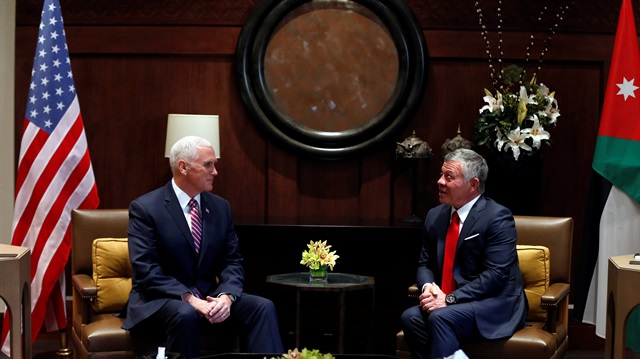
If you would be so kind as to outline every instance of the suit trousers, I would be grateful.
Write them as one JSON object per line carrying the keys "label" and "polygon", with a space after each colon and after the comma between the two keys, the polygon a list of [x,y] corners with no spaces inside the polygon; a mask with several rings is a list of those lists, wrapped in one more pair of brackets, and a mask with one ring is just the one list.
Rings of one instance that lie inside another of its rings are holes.
{"label": "suit trousers", "polygon": [[132,335],[141,335],[165,338],[167,351],[182,354],[186,359],[200,356],[200,334],[233,333],[241,336],[242,350],[253,353],[269,353],[280,354],[284,352],[275,307],[271,301],[259,296],[244,293],[231,306],[230,317],[222,323],[211,324],[203,317],[188,303],[178,299],[171,299],[158,311],[131,329]]}
{"label": "suit trousers", "polygon": [[433,359],[444,358],[451,355],[459,349],[460,341],[480,336],[476,323],[473,307],[468,303],[460,303],[435,310],[431,313],[421,310],[419,306],[410,307],[401,315],[401,323],[408,346],[414,359],[428,358]]}

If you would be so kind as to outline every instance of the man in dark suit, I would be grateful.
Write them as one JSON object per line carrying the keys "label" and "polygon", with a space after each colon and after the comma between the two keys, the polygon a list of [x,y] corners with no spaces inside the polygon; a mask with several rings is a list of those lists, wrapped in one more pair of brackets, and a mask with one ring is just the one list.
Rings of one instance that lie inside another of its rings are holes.
{"label": "man in dark suit", "polygon": [[178,140],[172,147],[169,159],[174,178],[164,186],[140,197],[130,204],[129,213],[128,245],[133,272],[132,285],[123,329],[131,330],[133,335],[139,334],[164,336],[168,352],[178,352],[188,358],[199,355],[200,345],[198,337],[201,330],[224,332],[237,329],[245,338],[247,352],[283,353],[275,308],[272,302],[264,298],[243,292],[244,271],[237,237],[232,223],[230,206],[226,200],[211,193],[214,178],[218,173],[215,166],[216,156],[211,145],[207,140],[192,135]]}
{"label": "man in dark suit", "polygon": [[445,156],[441,177],[438,181],[440,205],[430,210],[426,217],[422,248],[419,258],[417,274],[418,287],[422,289],[418,305],[408,309],[402,314],[401,321],[407,342],[414,358],[442,358],[453,355],[459,348],[459,342],[475,338],[497,339],[510,336],[524,325],[528,310],[528,305],[524,291],[516,250],[516,232],[514,218],[508,209],[483,196],[488,167],[485,160],[472,150],[459,149]]}

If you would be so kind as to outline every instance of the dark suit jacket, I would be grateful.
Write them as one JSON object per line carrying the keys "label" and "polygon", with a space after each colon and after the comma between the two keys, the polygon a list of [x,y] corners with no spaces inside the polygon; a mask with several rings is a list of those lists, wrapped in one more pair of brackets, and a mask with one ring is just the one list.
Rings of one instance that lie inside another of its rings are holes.
{"label": "dark suit jacket", "polygon": [[[508,209],[485,197],[481,196],[472,208],[464,223],[459,237],[453,271],[458,288],[452,292],[460,303],[471,303],[475,312],[478,328],[484,338],[493,339],[510,336],[523,326],[528,310],[528,305],[524,291],[516,249],[516,233],[515,224],[512,214]],[[426,283],[436,282],[440,286],[446,235],[450,220],[451,207],[442,204],[429,211],[426,217],[422,251],[420,255],[417,278],[419,289]]]}
{"label": "dark suit jacket", "polygon": [[200,293],[214,297],[221,293],[227,293],[240,297],[243,291],[244,271],[237,237],[232,223],[230,206],[227,201],[208,192],[201,193],[201,212],[203,219],[203,237],[200,254],[196,256],[193,238],[184,214],[170,182],[163,187],[142,196],[132,202],[129,209],[128,243],[133,272],[132,277],[132,289],[129,297],[126,318],[122,328],[130,329],[162,307],[170,299],[180,299],[184,293],[198,289]]}

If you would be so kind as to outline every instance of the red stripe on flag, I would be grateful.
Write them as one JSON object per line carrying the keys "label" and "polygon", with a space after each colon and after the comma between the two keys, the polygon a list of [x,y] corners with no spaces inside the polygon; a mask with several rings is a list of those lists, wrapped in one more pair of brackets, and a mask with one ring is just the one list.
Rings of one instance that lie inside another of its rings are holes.
{"label": "red stripe on flag", "polygon": [[[39,256],[45,248],[51,247],[50,237],[57,224],[61,221],[68,227],[69,221],[69,213],[64,212],[65,208],[70,197],[75,191],[89,169],[90,165],[89,154],[87,150],[84,155],[82,160],[74,169],[53,203],[43,222],[34,247]],[[67,251],[65,257],[59,262],[52,260],[46,270],[47,273],[52,272],[53,275],[59,275],[66,263],[71,247],[71,238],[65,235],[62,241],[57,244],[59,252],[61,250]],[[37,262],[32,261],[32,278],[38,269]],[[52,264],[58,264],[53,267]],[[61,218],[64,216],[68,218]]]}
{"label": "red stripe on flag", "polygon": [[[64,212],[65,208],[70,197],[74,192],[84,177],[89,168],[90,162],[89,153],[85,152],[83,159],[74,170],[68,180],[60,191],[60,194],[53,203],[43,223],[37,238],[37,248],[44,248],[47,244],[49,238],[58,222],[63,220],[68,227],[69,221],[69,213]],[[59,245],[64,246],[70,251],[71,245],[70,238],[65,237]],[[64,268],[65,258],[63,264],[60,268]],[[63,219],[63,216],[68,217]]]}
{"label": "red stripe on flag", "polygon": [[[54,309],[63,311],[60,313],[56,313],[55,317],[66,317],[64,314],[66,309],[55,302],[59,299],[53,299],[55,295],[54,289],[59,289],[58,280],[63,271],[58,269],[57,274],[52,270],[46,270],[42,279],[43,289],[41,293],[47,293],[47,295],[40,295],[32,309],[32,338],[36,338],[41,329],[44,322],[48,302],[52,297]],[[55,249],[55,253],[51,261],[51,264],[58,263],[66,264],[69,255],[70,245],[70,232],[68,231],[64,234],[65,242],[69,242],[69,246],[61,246]],[[66,326],[66,318],[65,318],[62,327]]]}
{"label": "red stripe on flag", "polygon": [[88,195],[85,199],[78,207],[80,209],[94,209],[98,207],[99,203],[99,199],[97,190],[97,186],[94,182],[94,184]]}
{"label": "red stripe on flag", "polygon": [[[35,216],[39,206],[42,201],[48,199],[43,196],[49,188],[53,179],[57,174],[71,153],[71,149],[68,144],[74,145],[78,140],[79,136],[83,133],[83,126],[82,121],[76,120],[63,140],[66,146],[60,145],[55,152],[50,158],[35,185],[30,191],[31,195],[19,220],[15,227],[12,239],[12,245],[22,246],[31,228]],[[39,239],[31,246],[32,266],[31,264],[32,278],[35,273],[42,250],[46,242]],[[42,225],[40,233],[44,230],[53,228]],[[25,170],[25,167],[19,166],[18,172],[20,175],[20,170]],[[48,213],[46,219],[51,218],[51,213]],[[53,224],[57,223],[58,216],[55,216],[56,220]]]}
{"label": "red stripe on flag", "polygon": [[[30,171],[33,164],[33,160],[37,157],[49,137],[49,135],[43,131],[38,131],[38,132],[34,139],[28,146],[24,154],[20,159],[16,179],[16,190],[15,194],[17,195],[21,189],[23,184],[26,179],[28,174]],[[25,117],[23,132],[23,135],[30,123]]]}
{"label": "red stripe on flag", "polygon": [[[34,250],[39,258],[43,251],[55,251],[46,268],[38,268],[38,261],[32,261],[32,279],[37,271],[45,273],[41,281],[40,295],[32,311],[32,337],[36,337],[44,321],[48,299],[54,297],[52,291],[59,288],[57,284],[58,277],[62,274],[68,259],[71,247],[71,241],[69,223],[69,213],[65,211],[68,201],[84,178],[91,165],[88,151],[85,151],[84,156],[69,176],[52,205],[43,222],[35,244]],[[56,226],[61,220],[67,227],[62,241],[53,244],[50,238]],[[70,139],[74,139],[76,131],[72,129]],[[58,313],[57,318],[64,317]],[[52,157],[58,157],[57,153]],[[66,325],[66,319],[62,322]]]}

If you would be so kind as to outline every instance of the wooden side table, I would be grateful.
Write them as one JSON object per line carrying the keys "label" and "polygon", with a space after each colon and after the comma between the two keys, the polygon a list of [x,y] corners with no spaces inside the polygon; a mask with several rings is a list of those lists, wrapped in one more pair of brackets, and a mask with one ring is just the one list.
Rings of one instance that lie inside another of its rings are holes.
{"label": "wooden side table", "polygon": [[610,257],[608,265],[608,280],[606,322],[605,359],[625,359],[625,348],[626,326],[627,320],[631,312],[640,302],[640,265],[631,265],[629,261],[633,259],[634,254]]}
{"label": "wooden side table", "polygon": [[31,358],[31,328],[30,271],[30,248],[0,244],[0,286],[0,295],[5,301],[11,315],[10,326],[10,350],[11,358]]}
{"label": "wooden side table", "polygon": [[[339,322],[338,353],[344,353],[345,345],[345,328],[346,294],[351,291],[366,290],[371,290],[372,294],[372,301],[370,321],[371,330],[373,330],[373,315],[375,304],[375,282],[373,277],[341,273],[328,273],[328,284],[324,286],[309,285],[309,272],[302,272],[298,273],[292,273],[267,276],[266,282],[273,284],[294,287],[296,294],[296,347],[301,349],[301,313],[302,309],[301,302],[301,292],[335,292],[339,293]],[[371,346],[371,340],[369,340],[369,346]]]}

